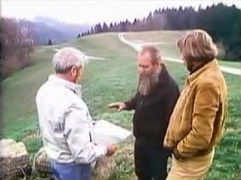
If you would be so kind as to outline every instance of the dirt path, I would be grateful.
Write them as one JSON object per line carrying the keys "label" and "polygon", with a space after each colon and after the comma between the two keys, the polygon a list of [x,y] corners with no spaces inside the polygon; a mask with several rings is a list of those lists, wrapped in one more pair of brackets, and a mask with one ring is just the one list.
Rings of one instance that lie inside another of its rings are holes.
{"label": "dirt path", "polygon": [[[129,41],[128,40],[124,38],[124,33],[120,33],[119,32],[118,37],[120,40],[121,41],[126,44],[130,46],[136,50],[136,51],[140,51],[143,45],[149,44],[153,44],[150,42],[145,42],[143,41],[142,43],[138,43]],[[240,69],[236,68],[233,68],[225,66],[220,66],[220,68],[223,72],[236,75],[241,75],[241,67]],[[163,59],[170,61],[181,63],[183,63],[182,60],[174,58],[168,57],[163,57]],[[163,42],[154,42],[154,44],[158,44],[157,43],[161,44]],[[141,39],[140,41],[142,41]]]}

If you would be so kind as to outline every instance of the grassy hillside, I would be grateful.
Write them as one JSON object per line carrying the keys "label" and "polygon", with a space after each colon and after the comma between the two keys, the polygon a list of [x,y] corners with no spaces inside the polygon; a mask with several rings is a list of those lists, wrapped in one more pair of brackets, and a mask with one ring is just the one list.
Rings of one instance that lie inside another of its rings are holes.
{"label": "grassy hillside", "polygon": [[[86,70],[83,81],[83,97],[89,106],[93,119],[106,119],[129,129],[133,128],[131,123],[132,112],[117,112],[106,109],[106,105],[111,102],[126,100],[131,97],[134,93],[137,80],[136,67],[136,52],[131,48],[120,42],[115,33],[107,33],[82,38],[71,43],[71,45],[79,48],[89,55],[104,57],[105,61],[91,60]],[[52,47],[43,47],[38,49],[32,54],[32,58],[34,65],[23,70],[8,78],[2,83],[3,93],[3,131],[4,137],[14,138],[25,142],[30,153],[36,152],[41,145],[41,141],[39,137],[33,136],[38,129],[38,120],[35,105],[35,96],[38,88],[47,78],[51,72],[51,59],[54,52]],[[240,151],[241,146],[240,137],[240,121],[241,114],[240,109],[241,95],[240,91],[241,87],[240,80],[240,76],[225,74],[225,79],[227,80],[229,91],[229,115],[226,125],[227,131],[220,145],[218,145],[212,169],[208,175],[207,180],[237,180],[241,162],[240,157]],[[132,149],[132,141],[128,147],[128,158],[126,154],[118,159],[118,165],[116,173],[111,180],[125,180],[134,179],[133,172]],[[187,72],[182,64],[171,62],[166,62],[167,67],[182,89]],[[129,38],[144,38],[148,37],[151,41],[157,41],[157,39],[151,35],[142,36],[130,34],[125,36]],[[172,56],[172,51],[177,51],[173,48],[169,49],[163,45],[162,51],[167,52],[169,56]],[[171,42],[175,39],[173,34],[169,35],[164,33],[163,36],[166,40]],[[155,32],[157,34],[162,32]]]}
{"label": "grassy hillside", "polygon": [[[162,44],[152,44],[155,46],[161,50],[163,56],[165,56],[173,58],[180,58],[180,55],[178,50],[176,47],[176,41],[187,31],[150,31],[148,32],[138,32],[125,34],[124,37],[128,40],[139,43],[152,42],[162,42]],[[222,60],[219,61],[220,65],[232,67],[237,68],[241,68],[241,62],[237,62],[221,61]]]}

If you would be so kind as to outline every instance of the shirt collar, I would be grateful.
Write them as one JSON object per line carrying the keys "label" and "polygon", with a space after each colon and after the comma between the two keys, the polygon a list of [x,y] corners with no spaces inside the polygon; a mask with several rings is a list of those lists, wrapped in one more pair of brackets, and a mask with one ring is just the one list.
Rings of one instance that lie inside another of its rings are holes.
{"label": "shirt collar", "polygon": [[206,64],[195,72],[189,75],[186,82],[187,84],[191,84],[198,76],[208,69],[216,67],[218,67],[218,61],[215,59],[211,61]]}
{"label": "shirt collar", "polygon": [[81,94],[81,92],[82,86],[80,84],[76,84],[72,82],[68,81],[53,74],[49,76],[48,81],[49,81],[56,84],[63,86],[71,90],[76,94]]}

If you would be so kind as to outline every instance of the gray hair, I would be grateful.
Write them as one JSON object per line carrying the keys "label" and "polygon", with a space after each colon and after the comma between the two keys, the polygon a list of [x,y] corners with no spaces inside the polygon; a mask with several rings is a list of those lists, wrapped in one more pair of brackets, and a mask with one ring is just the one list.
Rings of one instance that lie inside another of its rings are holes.
{"label": "gray hair", "polygon": [[152,63],[155,63],[153,64],[158,63],[163,64],[163,63],[160,51],[154,46],[143,46],[141,50],[138,55],[139,56],[144,55],[142,54],[148,53],[150,54]]}
{"label": "gray hair", "polygon": [[52,65],[53,63],[53,67],[56,73],[63,73],[69,70],[70,70],[71,67],[75,66],[84,68],[85,63],[87,63],[87,59],[83,52],[73,47],[65,47],[61,49],[53,56]]}

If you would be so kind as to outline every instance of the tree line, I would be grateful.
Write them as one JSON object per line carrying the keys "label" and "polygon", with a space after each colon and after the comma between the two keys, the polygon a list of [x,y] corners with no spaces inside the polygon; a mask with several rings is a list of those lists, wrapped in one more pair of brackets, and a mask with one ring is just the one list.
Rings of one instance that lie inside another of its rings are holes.
{"label": "tree line", "polygon": [[78,39],[83,36],[100,33],[111,32],[132,32],[141,31],[164,30],[180,30],[201,29],[205,30],[213,37],[214,41],[218,46],[221,51],[218,57],[226,60],[237,61],[241,61],[241,10],[236,7],[235,5],[231,6],[227,6],[222,3],[216,5],[208,6],[205,8],[201,8],[201,5],[196,11],[193,7],[165,8],[161,9],[157,9],[153,12],[150,12],[148,16],[142,19],[135,18],[133,22],[131,22],[128,20],[108,24],[104,23],[98,23],[88,31],[77,35]]}
{"label": "tree line", "polygon": [[[0,22],[0,44],[1,42],[0,51],[0,79],[2,80],[16,71],[28,66],[33,62],[30,56],[36,46],[49,45],[49,46],[54,44],[66,42],[74,38],[77,32],[77,28],[81,30],[82,26],[78,26],[58,23],[58,21],[54,22],[55,26],[50,26],[49,27],[47,23],[51,20],[46,19],[46,24],[43,22],[45,19],[39,22],[40,21],[33,22],[26,20],[11,18],[1,17]],[[87,29],[87,27],[82,27]]]}
{"label": "tree line", "polygon": [[1,18],[0,23],[1,24],[0,31],[0,41],[1,45],[0,52],[0,58],[1,76],[1,80],[6,77],[10,75],[17,70],[21,69],[29,65],[30,63],[30,53],[33,51],[34,47],[34,42],[30,35],[30,31],[27,27],[23,27],[19,22],[14,19],[8,18]]}

